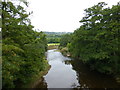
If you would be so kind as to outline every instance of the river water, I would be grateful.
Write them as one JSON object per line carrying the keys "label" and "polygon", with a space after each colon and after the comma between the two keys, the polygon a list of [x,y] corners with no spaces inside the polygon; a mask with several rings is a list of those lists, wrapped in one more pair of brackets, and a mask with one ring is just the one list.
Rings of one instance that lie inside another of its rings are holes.
{"label": "river water", "polygon": [[43,75],[42,82],[37,85],[36,84],[36,88],[105,88],[103,89],[110,88],[120,88],[120,84],[117,83],[112,77],[107,75],[101,74],[95,71],[91,71],[88,67],[81,62],[79,61],[81,60],[72,60],[69,58],[64,56],[59,52],[55,50],[57,49],[52,49],[54,50],[48,50],[47,53],[47,59],[49,63],[51,66],[50,70],[48,72],[44,77]]}

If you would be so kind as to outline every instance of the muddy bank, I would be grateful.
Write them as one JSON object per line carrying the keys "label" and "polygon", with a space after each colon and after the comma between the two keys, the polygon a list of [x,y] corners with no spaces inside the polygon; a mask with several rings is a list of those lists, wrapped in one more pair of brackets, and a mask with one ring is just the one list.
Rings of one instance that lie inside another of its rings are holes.
{"label": "muddy bank", "polygon": [[71,56],[69,52],[67,47],[59,47],[59,51],[65,56],[70,57]]}
{"label": "muddy bank", "polygon": [[59,45],[50,45],[49,47],[48,45],[48,50],[54,49],[58,49]]}

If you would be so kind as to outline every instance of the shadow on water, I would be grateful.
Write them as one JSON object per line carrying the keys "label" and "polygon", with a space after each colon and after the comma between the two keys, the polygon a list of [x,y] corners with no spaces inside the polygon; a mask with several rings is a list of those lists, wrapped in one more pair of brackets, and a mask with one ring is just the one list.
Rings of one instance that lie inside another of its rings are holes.
{"label": "shadow on water", "polygon": [[[75,90],[73,89],[77,90],[81,88],[83,89],[84,88],[102,88],[106,90],[108,88],[120,88],[120,84],[119,84],[110,76],[99,73],[95,71],[92,71],[85,65],[80,61],[78,60],[71,60],[70,58],[66,57],[64,57],[60,52],[53,50],[48,50],[47,55],[47,59],[49,63],[51,66],[51,68],[48,73],[44,76],[43,75],[42,82],[37,85],[36,88],[45,88],[49,90],[49,89],[52,90],[49,88],[65,88],[63,89],[68,90],[72,90],[70,89]],[[65,89],[66,88],[68,89],[66,89]]]}
{"label": "shadow on water", "polygon": [[81,87],[85,88],[89,87],[90,88],[120,88],[120,84],[118,84],[112,76],[108,75],[102,74],[96,71],[92,71],[87,67],[89,66],[84,65],[81,61],[77,60],[72,60],[71,63],[73,67],[74,70],[76,71],[79,83],[81,86]]}

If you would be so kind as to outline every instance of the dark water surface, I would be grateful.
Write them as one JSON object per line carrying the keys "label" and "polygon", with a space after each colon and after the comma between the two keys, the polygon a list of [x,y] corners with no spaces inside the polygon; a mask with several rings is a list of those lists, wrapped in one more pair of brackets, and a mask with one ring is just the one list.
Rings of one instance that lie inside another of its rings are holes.
{"label": "dark water surface", "polygon": [[42,82],[37,85],[36,84],[36,88],[120,88],[120,84],[119,84],[110,76],[109,76],[102,74],[99,73],[94,71],[90,71],[90,69],[88,67],[78,60],[71,60],[70,58],[66,57],[65,57],[59,52],[54,49],[55,50],[48,50],[47,55],[47,61],[48,59],[50,66],[51,64],[51,67],[47,74],[41,79],[43,79]]}

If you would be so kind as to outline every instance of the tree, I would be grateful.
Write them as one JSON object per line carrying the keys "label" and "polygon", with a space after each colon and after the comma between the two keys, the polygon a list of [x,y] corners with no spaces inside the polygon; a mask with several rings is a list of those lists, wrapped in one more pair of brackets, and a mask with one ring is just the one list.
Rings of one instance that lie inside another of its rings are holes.
{"label": "tree", "polygon": [[120,14],[119,16],[120,10],[119,12],[120,7],[119,3],[116,5],[112,6],[112,8],[104,8],[105,5],[107,5],[106,3],[102,2],[90,8],[86,9],[85,8],[86,15],[80,22],[84,24],[72,34],[72,41],[69,45],[69,51],[72,53],[73,57],[77,57],[78,58],[84,62],[88,64],[89,64],[92,69],[95,69],[103,73],[114,74],[115,74],[119,75],[120,71],[118,68],[120,67],[120,62],[119,57],[120,59],[119,51],[118,47],[120,43],[119,42],[120,34],[119,36]]}
{"label": "tree", "polygon": [[66,47],[69,42],[70,44],[71,40],[71,34],[65,34],[65,36],[64,34],[60,40],[60,46]]}
{"label": "tree", "polygon": [[[41,33],[34,31],[29,18],[27,17],[31,14],[27,14],[27,12],[25,11],[23,6],[19,4],[20,5],[16,5],[12,3],[14,2],[4,2],[6,1],[2,2],[2,25],[3,23],[2,30],[3,37],[2,50],[2,55],[3,60],[2,69],[2,74],[3,88],[15,88],[19,85],[23,85],[29,82],[33,76],[38,74],[40,71],[44,70],[45,66],[45,53],[47,45],[46,39],[45,35],[41,32]],[[29,3],[25,2],[21,2],[20,0],[20,2],[25,4],[26,5]],[[37,38],[38,37],[40,38]]]}

